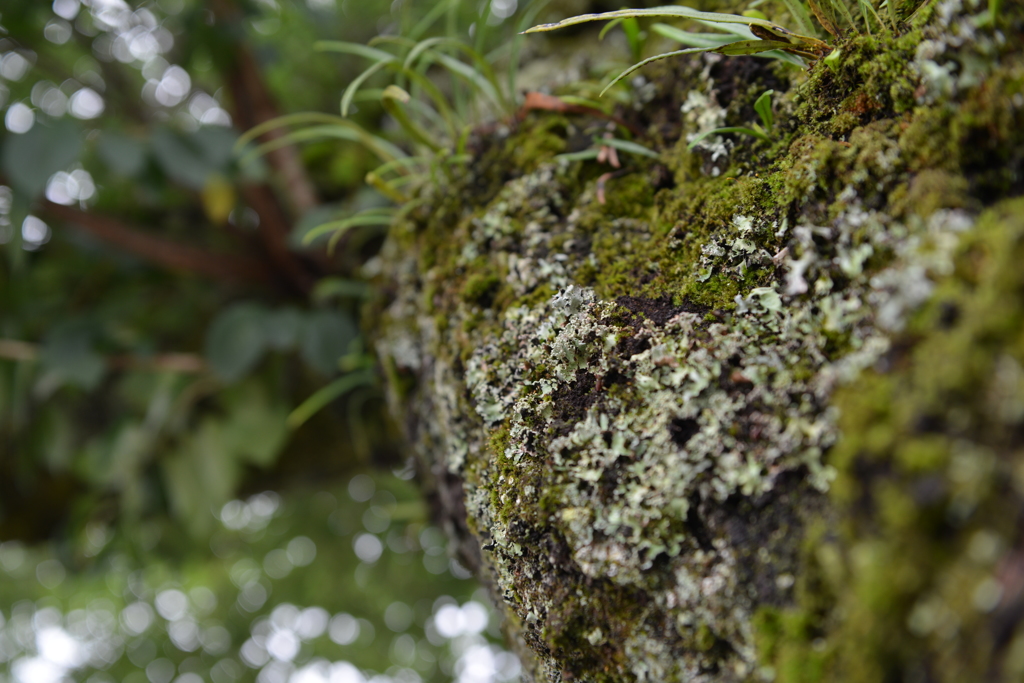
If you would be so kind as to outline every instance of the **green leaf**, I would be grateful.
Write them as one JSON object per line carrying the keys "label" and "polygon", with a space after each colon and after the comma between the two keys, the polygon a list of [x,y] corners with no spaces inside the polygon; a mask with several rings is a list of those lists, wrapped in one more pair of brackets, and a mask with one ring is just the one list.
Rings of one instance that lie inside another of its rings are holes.
{"label": "green leaf", "polygon": [[221,439],[226,450],[225,454],[260,467],[266,467],[273,464],[285,442],[288,431],[286,423],[287,409],[271,401],[263,384],[252,380],[237,387],[227,399],[227,417],[223,423]]}
{"label": "green leaf", "polygon": [[23,193],[30,199],[43,194],[50,176],[69,167],[79,158],[84,144],[83,134],[77,125],[69,119],[63,118],[51,123],[39,121],[27,132],[22,134],[7,133],[3,139],[3,146],[0,152],[0,167],[10,180],[15,189]]}
{"label": "green leaf", "polygon": [[276,350],[288,350],[295,347],[302,329],[303,319],[302,311],[292,306],[288,306],[277,310],[266,313],[263,322],[264,333],[267,347]]}
{"label": "green leaf", "polygon": [[[674,27],[659,23],[652,26],[652,30],[662,36],[691,47],[716,48],[736,42],[735,36],[745,40],[751,40],[755,37],[746,26],[719,24],[702,21],[698,22],[726,32],[726,34],[712,33],[695,33],[684,31]],[[807,66],[803,58],[780,49],[756,53],[759,57],[779,60],[800,67]]]}
{"label": "green leaf", "polygon": [[634,17],[627,17],[622,20],[623,29],[630,47],[631,53],[634,59],[640,59],[642,54],[644,42],[644,35],[641,31],[638,23]]}
{"label": "green leaf", "polygon": [[160,466],[163,481],[172,512],[194,538],[204,536],[212,529],[214,518],[210,513],[210,509],[217,509],[231,498],[241,476],[242,469],[224,439],[224,430],[221,422],[211,417],[203,420],[199,427],[188,433],[174,453],[169,457],[160,458]]}
{"label": "green leaf", "polygon": [[790,49],[794,47],[791,43],[782,41],[768,40],[750,40],[730,43],[714,49],[713,52],[729,56],[734,56],[751,55],[779,49]]}
{"label": "green leaf", "polygon": [[631,17],[673,17],[708,21],[718,23],[728,23],[749,25],[756,24],[771,28],[778,27],[770,21],[733,14],[702,12],[686,7],[666,6],[648,9],[627,9],[595,14],[586,14],[573,17],[554,23],[543,24],[535,26],[522,33],[529,33],[550,31],[582,23],[594,21],[601,21]]}
{"label": "green leaf", "polygon": [[613,138],[596,138],[594,142],[604,145],[626,152],[656,159],[660,157],[657,153],[644,146],[634,142]]}
{"label": "green leaf", "polygon": [[246,151],[241,157],[240,164],[244,166],[248,164],[256,157],[282,147],[301,142],[327,138],[341,139],[362,144],[384,162],[406,156],[405,152],[395,145],[382,138],[372,135],[357,124],[338,116],[323,114],[296,114],[277,118],[263,123],[246,132],[234,145],[235,153],[239,153],[246,143],[272,130],[286,126],[303,123],[318,124],[301,129],[287,132],[281,136],[263,143],[252,149]]}
{"label": "green leaf", "polygon": [[145,163],[146,148],[144,144],[132,138],[113,131],[105,131],[100,135],[97,145],[97,153],[110,170],[116,174],[125,177],[131,177],[136,175],[142,170]]}
{"label": "green leaf", "polygon": [[600,31],[598,35],[598,40],[602,41],[607,33],[616,26],[617,26],[623,22],[624,18],[620,17],[607,22]]}
{"label": "green leaf", "polygon": [[91,322],[83,319],[74,319],[57,324],[49,330],[43,342],[40,354],[40,359],[46,369],[56,372],[61,379],[68,383],[88,391],[96,388],[105,374],[106,366],[105,359],[93,349],[95,331]]}
{"label": "green leaf", "polygon": [[234,156],[233,149],[239,134],[231,128],[220,126],[203,126],[190,135],[195,144],[201,151],[203,157],[213,169],[223,171],[227,169]]}
{"label": "green leaf", "polygon": [[329,250],[333,250],[333,246],[342,235],[353,228],[361,226],[389,226],[394,220],[393,211],[386,213],[370,213],[364,212],[345,219],[327,222],[317,226],[306,233],[303,239],[304,244],[310,244],[317,238],[323,235],[331,233],[332,235],[329,246]]}
{"label": "green leaf", "polygon": [[801,33],[810,36],[816,36],[817,32],[812,21],[806,6],[801,0],[782,0],[793,20],[795,25]]}
{"label": "green leaf", "polygon": [[[718,33],[697,33],[685,31],[675,27],[660,23],[656,23],[651,26],[652,31],[662,36],[691,47],[702,47],[713,48],[736,41],[734,35]],[[753,38],[754,36],[747,31],[748,35],[743,37]]]}
{"label": "green leaf", "polygon": [[505,108],[505,102],[495,81],[479,71],[457,59],[441,53],[434,53],[435,58],[450,71],[474,86],[500,108]]}
{"label": "green leaf", "polygon": [[758,97],[754,104],[754,109],[758,114],[766,131],[769,132],[772,130],[774,122],[771,97],[775,90],[767,90]]}
{"label": "green leaf", "polygon": [[159,165],[170,179],[186,187],[196,190],[202,189],[210,175],[223,169],[230,156],[230,151],[234,141],[232,137],[230,143],[217,134],[198,134],[184,135],[165,128],[158,128],[152,135],[152,149]]}
{"label": "green leaf", "polygon": [[596,159],[599,155],[599,149],[588,149],[578,152],[558,154],[555,158],[557,161],[579,161]]}
{"label": "green leaf", "polygon": [[343,41],[319,41],[313,44],[313,49],[317,51],[332,52],[337,52],[361,56],[372,61],[379,61],[394,58],[393,54],[359,43]]}
{"label": "green leaf", "polygon": [[373,64],[365,70],[348,85],[343,93],[340,106],[342,116],[347,116],[351,107],[352,99],[362,84],[376,73],[390,64],[398,62],[398,58],[390,55],[390,58],[384,61],[380,61]]}
{"label": "green leaf", "polygon": [[301,355],[308,365],[324,375],[333,375],[337,371],[339,358],[348,352],[350,343],[357,337],[358,332],[354,323],[348,315],[337,311],[320,310],[309,313],[304,324],[300,345]]}
{"label": "green leaf", "polygon": [[267,311],[260,306],[250,303],[240,303],[223,310],[212,322],[206,333],[205,354],[212,370],[222,380],[229,383],[236,382],[252,370],[262,357],[268,345],[266,330]]}
{"label": "green leaf", "polygon": [[717,49],[711,48],[697,47],[663,53],[646,59],[630,67],[618,75],[610,82],[605,87],[599,95],[602,96],[613,86],[625,77],[650,63],[675,56],[686,54],[692,54],[711,51]]}
{"label": "green leaf", "polygon": [[388,113],[409,135],[412,139],[424,145],[435,152],[441,151],[442,147],[433,136],[412,120],[403,107],[411,101],[408,92],[395,85],[390,85],[385,90],[381,100],[382,105]]}

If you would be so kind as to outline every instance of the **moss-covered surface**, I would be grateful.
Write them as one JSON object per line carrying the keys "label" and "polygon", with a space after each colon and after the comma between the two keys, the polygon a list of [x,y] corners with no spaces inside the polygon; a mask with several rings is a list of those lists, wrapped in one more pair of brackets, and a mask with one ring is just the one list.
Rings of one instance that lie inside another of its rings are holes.
{"label": "moss-covered surface", "polygon": [[[1024,677],[1024,516],[1024,255],[1024,123],[1024,7],[1006,1],[997,30],[981,21],[982,7],[946,0],[919,14],[919,25],[898,38],[856,37],[843,44],[839,60],[798,73],[770,61],[712,56],[661,63],[636,109],[621,113],[648,131],[642,142],[662,152],[659,164],[628,159],[628,173],[603,178],[606,166],[553,159],[605,127],[584,117],[536,112],[512,130],[475,140],[477,160],[455,182],[428,190],[426,204],[393,230],[378,263],[383,294],[368,315],[389,380],[390,401],[445,508],[462,556],[491,584],[535,677],[570,681],[1010,681]],[[753,100],[768,87],[776,91],[773,141],[711,136],[690,151],[686,141],[714,126],[751,124]]]}

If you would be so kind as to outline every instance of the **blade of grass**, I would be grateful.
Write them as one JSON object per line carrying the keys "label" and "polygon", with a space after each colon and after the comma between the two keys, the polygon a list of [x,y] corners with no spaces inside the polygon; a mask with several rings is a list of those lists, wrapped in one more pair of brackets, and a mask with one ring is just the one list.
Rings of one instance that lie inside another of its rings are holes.
{"label": "blade of grass", "polygon": [[[396,63],[391,63],[388,67],[404,75],[423,92],[429,97],[438,115],[442,118],[451,138],[456,138],[459,125],[455,115],[451,108],[447,98],[433,81],[424,74],[412,69],[408,69]],[[383,90],[379,96],[383,96]]]}
{"label": "blade of grass", "polygon": [[404,204],[409,201],[409,197],[392,187],[382,178],[372,171],[365,175],[365,182],[386,197],[399,204]]}
{"label": "blade of grass", "polygon": [[516,99],[516,86],[521,46],[524,39],[522,34],[525,29],[535,21],[540,12],[547,7],[551,0],[534,0],[526,9],[516,28],[516,33],[511,42],[511,51],[508,70],[508,94],[510,98]]}
{"label": "blade of grass", "polygon": [[447,37],[435,37],[417,42],[406,56],[403,65],[406,68],[411,68],[422,55],[436,45],[452,41]]}
{"label": "blade of grass", "polygon": [[334,232],[328,242],[327,247],[328,254],[332,255],[341,237],[355,227],[382,227],[386,230],[393,222],[393,216],[388,216],[386,221],[381,221],[376,217],[369,217],[365,220],[355,225],[349,226],[343,229],[339,229]]}
{"label": "blade of grass", "polygon": [[433,57],[454,74],[460,77],[469,84],[475,87],[503,111],[507,109],[505,98],[488,78],[470,66],[444,53],[434,52]]}
{"label": "blade of grass", "polygon": [[259,137],[270,131],[297,124],[314,123],[333,124],[348,128],[363,130],[358,125],[351,121],[336,115],[317,112],[303,112],[276,117],[251,128],[238,137],[232,149],[237,154],[245,146]]}
{"label": "blade of grass", "polygon": [[302,425],[315,414],[335,400],[355,388],[364,385],[372,384],[374,380],[372,370],[364,369],[344,375],[316,392],[304,401],[287,416],[286,423],[290,429],[295,429]]}
{"label": "blade of grass", "polygon": [[754,107],[755,111],[759,116],[766,131],[771,132],[774,122],[771,97],[774,93],[774,90],[767,90],[754,102]]}
{"label": "blade of grass", "polygon": [[[735,35],[720,33],[716,34],[710,33],[697,33],[689,32],[664,24],[656,23],[651,26],[651,30],[661,36],[690,47],[701,47],[714,48],[736,41]],[[743,37],[753,38],[752,34]]]}
{"label": "blade of grass", "polygon": [[381,60],[395,57],[391,53],[362,44],[344,41],[317,41],[313,46],[314,51],[335,52],[355,55],[363,57],[372,61],[381,61]]}
{"label": "blade of grass", "polygon": [[604,87],[600,94],[601,97],[613,86],[628,75],[653,62],[672,57],[687,54],[693,54],[715,50],[718,48],[697,47],[659,54],[646,59],[633,65],[618,75]]}
{"label": "blade of grass", "polygon": [[319,237],[334,232],[344,232],[355,227],[366,225],[389,225],[394,217],[394,208],[389,208],[386,213],[373,210],[364,211],[345,219],[330,221],[316,226],[308,231],[302,238],[302,245],[307,246]]}
{"label": "blade of grass", "polygon": [[696,22],[709,28],[731,34],[743,39],[752,39],[756,37],[751,31],[748,25],[730,24],[726,24],[700,20],[696,20]]}
{"label": "blade of grass", "polygon": [[593,14],[585,14],[565,19],[559,22],[536,25],[522,33],[530,33],[550,31],[573,25],[594,21],[600,21],[631,17],[673,17],[708,21],[719,23],[749,25],[753,24],[765,26],[767,28],[782,28],[769,21],[740,15],[720,13],[702,12],[686,7],[668,6],[648,9],[631,9]]}
{"label": "blade of grass", "polygon": [[620,25],[625,18],[620,17],[607,22],[602,28],[599,33],[598,38],[599,41],[602,41],[607,33],[616,26]]}
{"label": "blade of grass", "polygon": [[397,63],[398,57],[390,56],[389,60],[376,62],[366,69],[349,84],[344,91],[340,106],[342,116],[347,116],[351,105],[352,99],[359,88],[363,83],[375,74],[390,64]]}
{"label": "blade of grass", "polygon": [[[1001,12],[1002,0],[989,0],[989,13],[994,26],[997,22]],[[925,5],[923,1],[920,6],[916,9],[915,12]]]}
{"label": "blade of grass", "polygon": [[[439,38],[424,42],[434,42],[423,49],[423,53],[432,53],[447,67],[451,70],[459,70],[463,77],[472,82],[490,97],[504,110],[508,110],[509,104],[502,91],[500,83],[495,74],[492,67],[481,53],[457,39],[445,38]],[[441,46],[451,47],[463,53],[472,63],[476,69],[435,49]],[[462,67],[456,67],[438,56],[443,56]],[[481,82],[486,82],[490,87],[483,87]]]}
{"label": "blade of grass", "polygon": [[357,76],[346,88],[343,94],[340,107],[342,116],[347,116],[350,108],[353,97],[363,83],[386,66],[398,61],[398,57],[388,52],[366,45],[344,41],[319,41],[314,44],[314,50],[351,54],[371,60],[373,64]]}
{"label": "blade of grass", "polygon": [[466,156],[466,149],[470,135],[472,131],[471,127],[466,125],[458,137],[456,146],[455,147],[455,156]]}
{"label": "blade of grass", "polygon": [[426,146],[434,152],[438,152],[443,148],[436,141],[433,136],[416,123],[408,114],[403,105],[407,105],[410,101],[409,93],[395,85],[391,85],[386,88],[381,101],[385,109],[392,117],[410,136],[414,140]]}
{"label": "blade of grass", "polygon": [[[651,30],[665,37],[691,47],[699,47],[716,48],[736,41],[733,36],[745,39],[754,39],[755,37],[747,27],[735,25],[717,25],[710,22],[699,22],[700,23],[725,32],[717,34],[709,33],[695,33],[687,32],[665,24],[657,23],[652,25]],[[771,50],[761,53],[756,53],[758,57],[778,60],[800,67],[805,67],[806,63],[803,58],[797,56],[781,50]]]}
{"label": "blade of grass", "polygon": [[447,12],[450,6],[457,5],[458,0],[449,0],[436,3],[416,24],[412,29],[406,33],[407,37],[413,40],[417,40],[440,18]]}
{"label": "blade of grass", "polygon": [[382,178],[386,174],[399,169],[402,171],[397,175],[409,175],[408,169],[412,168],[419,164],[422,164],[428,161],[428,157],[422,156],[411,156],[384,163],[372,171]]}
{"label": "blade of grass", "polygon": [[382,36],[377,36],[369,40],[367,45],[371,46],[392,44],[400,47],[409,49],[413,47],[417,42],[405,36],[397,35],[384,35]]}
{"label": "blade of grass", "polygon": [[622,24],[632,56],[636,60],[641,59],[643,50],[643,41],[639,24],[634,16],[622,19]]}
{"label": "blade of grass", "polygon": [[608,146],[623,151],[651,158],[658,159],[659,155],[646,147],[637,143],[616,138],[596,138],[595,142],[599,144]]}
{"label": "blade of grass", "polygon": [[[728,31],[730,35],[719,33],[690,33],[661,23],[651,26],[652,31],[690,47],[702,47],[713,49],[735,42],[735,37],[750,39],[755,38],[747,29],[736,26],[727,27],[723,26],[717,28]],[[803,58],[782,50],[770,50],[755,54],[759,57],[779,60],[800,67],[805,67],[806,63]]]}
{"label": "blade of grass", "polygon": [[599,149],[587,149],[579,152],[567,153],[557,155],[553,158],[560,161],[575,161],[596,159],[599,154]]}
{"label": "blade of grass", "polygon": [[805,35],[817,37],[819,34],[804,3],[799,0],[782,0],[798,30]]}
{"label": "blade of grass", "polygon": [[244,154],[238,163],[245,165],[254,159],[276,149],[296,143],[326,138],[340,139],[359,143],[365,146],[384,162],[407,156],[405,152],[390,142],[370,134],[353,122],[342,119],[337,123],[310,126],[306,128],[288,132],[280,137],[257,146]]}
{"label": "blade of grass", "polygon": [[761,54],[774,50],[780,50],[814,59],[819,56],[816,52],[812,52],[808,50],[803,50],[801,45],[783,41],[765,40],[755,40],[751,41],[739,41],[716,48],[711,51],[728,56],[750,55]]}
{"label": "blade of grass", "polygon": [[[881,17],[872,4],[870,0],[859,0],[866,27],[868,28],[869,35],[871,34],[868,16],[873,17],[879,28],[883,33],[888,33],[888,29],[883,21]],[[893,32],[897,30],[894,24],[892,28]]]}

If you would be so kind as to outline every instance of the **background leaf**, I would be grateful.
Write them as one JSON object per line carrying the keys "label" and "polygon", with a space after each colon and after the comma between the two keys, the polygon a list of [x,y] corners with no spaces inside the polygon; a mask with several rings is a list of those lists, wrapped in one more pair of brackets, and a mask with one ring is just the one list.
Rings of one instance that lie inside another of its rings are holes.
{"label": "background leaf", "polygon": [[305,322],[300,347],[303,359],[313,368],[322,374],[329,375],[336,373],[338,369],[338,359],[349,351],[349,345],[357,336],[356,326],[349,316],[338,312],[322,310],[310,313]]}
{"label": "background leaf", "polygon": [[84,146],[84,140],[77,124],[68,119],[60,119],[51,123],[38,120],[28,132],[21,134],[8,134],[4,137],[0,165],[15,188],[32,197],[41,196],[51,175],[68,167],[78,159]]}
{"label": "background leaf", "polygon": [[58,374],[61,379],[72,385],[88,390],[96,388],[104,374],[106,366],[104,358],[93,349],[95,331],[89,321],[82,319],[76,319],[59,324],[50,329],[43,342],[40,359],[46,368]]}
{"label": "background leaf", "polygon": [[111,131],[104,131],[100,136],[97,143],[97,153],[110,170],[116,174],[125,177],[133,176],[141,171],[145,163],[146,149],[144,144],[130,137]]}
{"label": "background leaf", "polygon": [[266,330],[267,311],[262,307],[251,303],[240,303],[224,310],[213,321],[207,331],[205,346],[205,355],[213,371],[224,381],[230,383],[237,381],[254,368],[262,357],[268,345]]}

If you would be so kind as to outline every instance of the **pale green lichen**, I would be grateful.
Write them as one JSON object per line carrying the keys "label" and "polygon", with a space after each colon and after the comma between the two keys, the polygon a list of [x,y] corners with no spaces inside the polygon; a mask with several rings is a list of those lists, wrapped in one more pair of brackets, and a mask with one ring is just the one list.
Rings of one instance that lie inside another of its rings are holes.
{"label": "pale green lichen", "polygon": [[[982,195],[1009,191],[1014,177],[978,167],[984,149],[1012,160],[1024,144],[1024,121],[1015,99],[1024,88],[1021,57],[953,0],[938,5],[931,24],[888,43],[861,36],[846,46],[835,70],[816,66],[806,84],[778,100],[779,138],[766,152],[756,142],[712,138],[686,152],[687,136],[729,122],[742,108],[719,106],[713,74],[731,62],[710,57],[689,67],[680,141],[665,157],[679,184],[655,195],[637,175],[606,186],[607,205],[597,201],[595,174],[576,165],[518,155],[531,131],[491,142],[502,183],[475,174],[433,196],[432,210],[395,227],[381,257],[390,299],[378,306],[378,351],[395,378],[414,378],[414,388],[392,381],[389,397],[426,469],[436,481],[459,479],[469,528],[483,546],[483,574],[507,605],[512,633],[531,648],[536,676],[594,681],[877,681],[912,669],[909,654],[886,651],[886,640],[962,638],[949,624],[998,606],[1004,586],[990,569],[1009,553],[1005,534],[993,525],[973,531],[944,586],[908,588],[886,570],[927,571],[898,548],[929,548],[917,532],[915,502],[897,487],[878,484],[869,531],[854,530],[861,452],[896,450],[899,464],[937,477],[955,493],[950,515],[964,515],[985,502],[1000,461],[995,444],[896,440],[896,427],[874,428],[870,402],[885,407],[880,424],[912,419],[888,398],[896,390],[889,379],[865,380],[896,362],[931,305],[964,271],[963,243],[974,235]],[[990,410],[1024,420],[1024,374],[1019,353],[1002,352]],[[999,142],[978,144],[976,130],[998,131]],[[856,662],[858,651],[887,654],[874,664]],[[986,79],[998,78],[1006,92],[992,100]],[[573,123],[560,119],[542,125],[546,136]],[[971,357],[967,346],[950,349],[951,358]],[[500,166],[502,152],[525,165]],[[749,98],[765,88],[746,83]]]}

